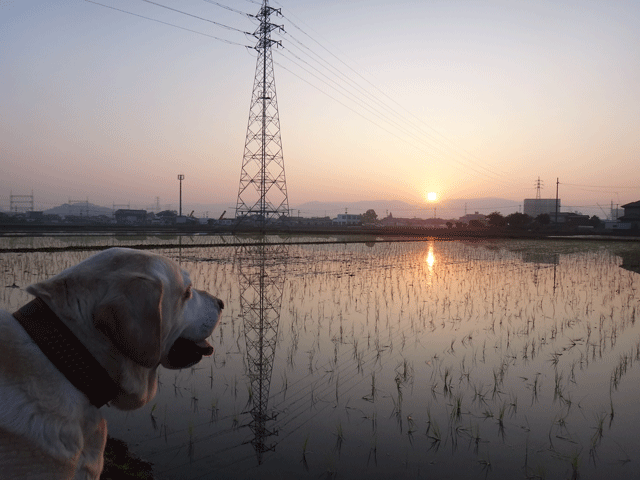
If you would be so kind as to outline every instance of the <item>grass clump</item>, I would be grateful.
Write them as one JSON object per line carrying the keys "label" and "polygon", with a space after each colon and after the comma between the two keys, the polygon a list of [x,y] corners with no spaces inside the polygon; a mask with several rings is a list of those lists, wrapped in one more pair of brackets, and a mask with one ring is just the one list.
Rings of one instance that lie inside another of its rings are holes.
{"label": "grass clump", "polygon": [[112,437],[108,437],[104,455],[104,468],[99,480],[154,480],[152,464],[141,459],[130,452],[128,447],[125,442]]}

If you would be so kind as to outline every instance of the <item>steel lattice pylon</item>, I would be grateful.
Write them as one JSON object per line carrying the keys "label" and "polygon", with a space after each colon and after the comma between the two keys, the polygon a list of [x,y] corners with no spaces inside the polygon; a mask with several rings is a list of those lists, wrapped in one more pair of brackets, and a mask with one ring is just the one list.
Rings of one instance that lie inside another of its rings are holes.
{"label": "steel lattice pylon", "polygon": [[264,1],[259,13],[255,16],[260,22],[259,28],[253,34],[259,40],[255,47],[258,55],[243,158],[236,209],[236,218],[239,222],[248,221],[261,226],[289,215],[289,209],[280,128],[271,46],[280,43],[270,38],[272,30],[283,28],[269,22],[271,13],[281,14],[279,10],[269,7],[268,0]]}
{"label": "steel lattice pylon", "polygon": [[268,411],[268,403],[273,365],[277,343],[278,329],[286,271],[288,249],[287,245],[265,245],[263,237],[259,242],[236,247],[236,258],[239,266],[240,300],[246,346],[247,374],[251,386],[252,400],[250,428],[253,434],[252,444],[258,457],[258,464],[262,463],[263,454],[275,446],[267,444],[267,438],[277,434],[277,430],[267,427],[267,423],[275,418]]}

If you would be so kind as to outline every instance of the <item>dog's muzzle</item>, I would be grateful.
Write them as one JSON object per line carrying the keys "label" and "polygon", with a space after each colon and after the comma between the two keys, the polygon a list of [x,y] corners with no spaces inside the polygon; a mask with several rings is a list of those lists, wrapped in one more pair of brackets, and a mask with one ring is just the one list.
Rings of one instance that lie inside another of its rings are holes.
{"label": "dog's muzzle", "polygon": [[[206,339],[194,340],[182,337],[179,337],[172,346],[167,356],[167,361],[164,367],[170,369],[177,369],[188,368],[200,362],[204,356],[209,356],[213,354],[214,349]],[[214,299],[218,302],[219,310],[218,315],[224,307],[223,301],[219,299]]]}
{"label": "dog's muzzle", "polygon": [[173,369],[179,369],[191,367],[197,363],[205,356],[209,356],[213,354],[214,349],[208,341],[202,340],[198,342],[179,337],[172,346],[168,354],[166,368]]}

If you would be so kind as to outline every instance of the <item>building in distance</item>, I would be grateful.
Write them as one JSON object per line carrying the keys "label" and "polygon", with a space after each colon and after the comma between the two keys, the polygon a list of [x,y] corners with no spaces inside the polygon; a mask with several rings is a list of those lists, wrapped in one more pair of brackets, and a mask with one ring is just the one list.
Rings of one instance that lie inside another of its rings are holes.
{"label": "building in distance", "polygon": [[360,225],[362,222],[362,215],[348,214],[338,214],[336,219],[333,219],[333,224],[343,226],[346,225]]}
{"label": "building in distance", "polygon": [[471,214],[466,214],[459,218],[459,222],[465,223],[466,224],[478,226],[479,225],[486,225],[487,221],[487,216],[476,211],[475,213]]}
{"label": "building in distance", "polygon": [[[537,218],[540,214],[547,214],[551,216],[556,213],[556,199],[545,199],[538,198],[534,199],[524,199],[524,214],[528,215],[533,219]],[[559,213],[561,204],[560,199],[559,198],[557,201],[557,210]]]}

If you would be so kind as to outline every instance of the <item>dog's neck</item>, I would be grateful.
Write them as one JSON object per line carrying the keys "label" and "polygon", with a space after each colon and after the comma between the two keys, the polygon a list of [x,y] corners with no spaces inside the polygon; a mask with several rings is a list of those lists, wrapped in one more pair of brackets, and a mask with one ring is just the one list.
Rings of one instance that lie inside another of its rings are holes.
{"label": "dog's neck", "polygon": [[17,310],[13,315],[42,351],[63,375],[79,390],[84,393],[92,404],[99,408],[115,398],[120,393],[120,389],[107,372],[72,332],[48,306],[39,297]]}

